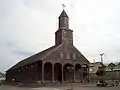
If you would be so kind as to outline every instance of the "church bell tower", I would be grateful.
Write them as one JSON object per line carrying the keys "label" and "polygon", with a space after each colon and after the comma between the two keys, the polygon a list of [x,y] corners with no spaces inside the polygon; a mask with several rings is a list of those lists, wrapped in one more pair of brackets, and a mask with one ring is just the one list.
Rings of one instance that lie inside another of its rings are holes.
{"label": "church bell tower", "polygon": [[59,29],[69,29],[69,18],[65,11],[63,10],[59,17]]}
{"label": "church bell tower", "polygon": [[59,19],[58,29],[55,33],[55,45],[59,45],[63,43],[66,44],[73,44],[73,31],[69,29],[69,18],[65,11],[66,10],[63,10],[58,19]]}

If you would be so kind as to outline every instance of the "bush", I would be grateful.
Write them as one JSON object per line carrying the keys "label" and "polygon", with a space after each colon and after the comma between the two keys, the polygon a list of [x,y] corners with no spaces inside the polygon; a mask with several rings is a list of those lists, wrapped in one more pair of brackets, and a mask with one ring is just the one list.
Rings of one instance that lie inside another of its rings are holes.
{"label": "bush", "polygon": [[104,76],[105,74],[105,70],[103,69],[99,69],[96,73],[96,75],[100,76]]}

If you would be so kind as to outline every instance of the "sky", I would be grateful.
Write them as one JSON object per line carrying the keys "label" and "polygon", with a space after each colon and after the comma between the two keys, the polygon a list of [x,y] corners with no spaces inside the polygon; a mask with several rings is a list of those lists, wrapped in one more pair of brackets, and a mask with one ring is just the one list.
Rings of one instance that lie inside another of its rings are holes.
{"label": "sky", "polygon": [[119,62],[120,60],[120,34],[119,36],[120,30],[120,0],[0,0],[0,54],[0,71],[3,72],[15,64],[23,59],[43,50],[55,44],[55,32],[58,28],[58,18],[60,14],[62,11],[62,4],[66,4],[65,10],[68,14],[70,23],[70,27],[73,31],[74,46],[76,46],[81,53],[91,62],[96,61],[100,61],[100,53],[104,53],[103,59],[105,64],[107,64],[111,62]]}

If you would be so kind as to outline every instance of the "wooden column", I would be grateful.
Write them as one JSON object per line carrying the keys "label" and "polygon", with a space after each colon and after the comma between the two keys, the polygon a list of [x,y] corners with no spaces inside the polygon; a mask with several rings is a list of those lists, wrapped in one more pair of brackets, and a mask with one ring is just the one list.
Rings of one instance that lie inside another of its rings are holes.
{"label": "wooden column", "polygon": [[88,77],[88,83],[90,81],[89,76],[89,65],[88,67],[88,71],[87,69]]}
{"label": "wooden column", "polygon": [[64,74],[63,69],[63,64],[62,66],[62,84],[64,81],[64,77],[63,72]]}
{"label": "wooden column", "polygon": [[81,83],[83,80],[83,66],[81,69]]}
{"label": "wooden column", "polygon": [[44,62],[42,60],[42,75],[41,82],[43,85],[44,81]]}
{"label": "wooden column", "polygon": [[74,65],[73,74],[73,82],[75,82],[75,67]]}
{"label": "wooden column", "polygon": [[54,84],[54,62],[52,65],[52,81]]}

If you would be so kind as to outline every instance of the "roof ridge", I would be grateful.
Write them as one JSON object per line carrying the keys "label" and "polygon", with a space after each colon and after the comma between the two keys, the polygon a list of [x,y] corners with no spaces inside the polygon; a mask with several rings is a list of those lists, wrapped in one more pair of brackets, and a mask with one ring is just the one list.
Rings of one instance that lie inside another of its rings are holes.
{"label": "roof ridge", "polygon": [[[35,62],[42,59],[42,55],[44,58],[44,55],[47,51],[49,52],[49,50],[53,48],[53,49],[57,47],[54,45],[50,47],[37,53],[26,58],[20,61],[9,69],[5,71],[8,71],[12,69],[15,69],[16,66],[22,64],[22,66],[24,66],[23,63],[30,62],[26,64],[31,64],[32,63],[30,59],[33,59],[34,57],[34,62]],[[19,68],[21,66],[16,67]],[[40,59],[39,60],[39,58],[40,58]],[[26,60],[27,60],[27,61],[26,62]],[[43,54],[43,53],[44,53],[44,54]]]}

